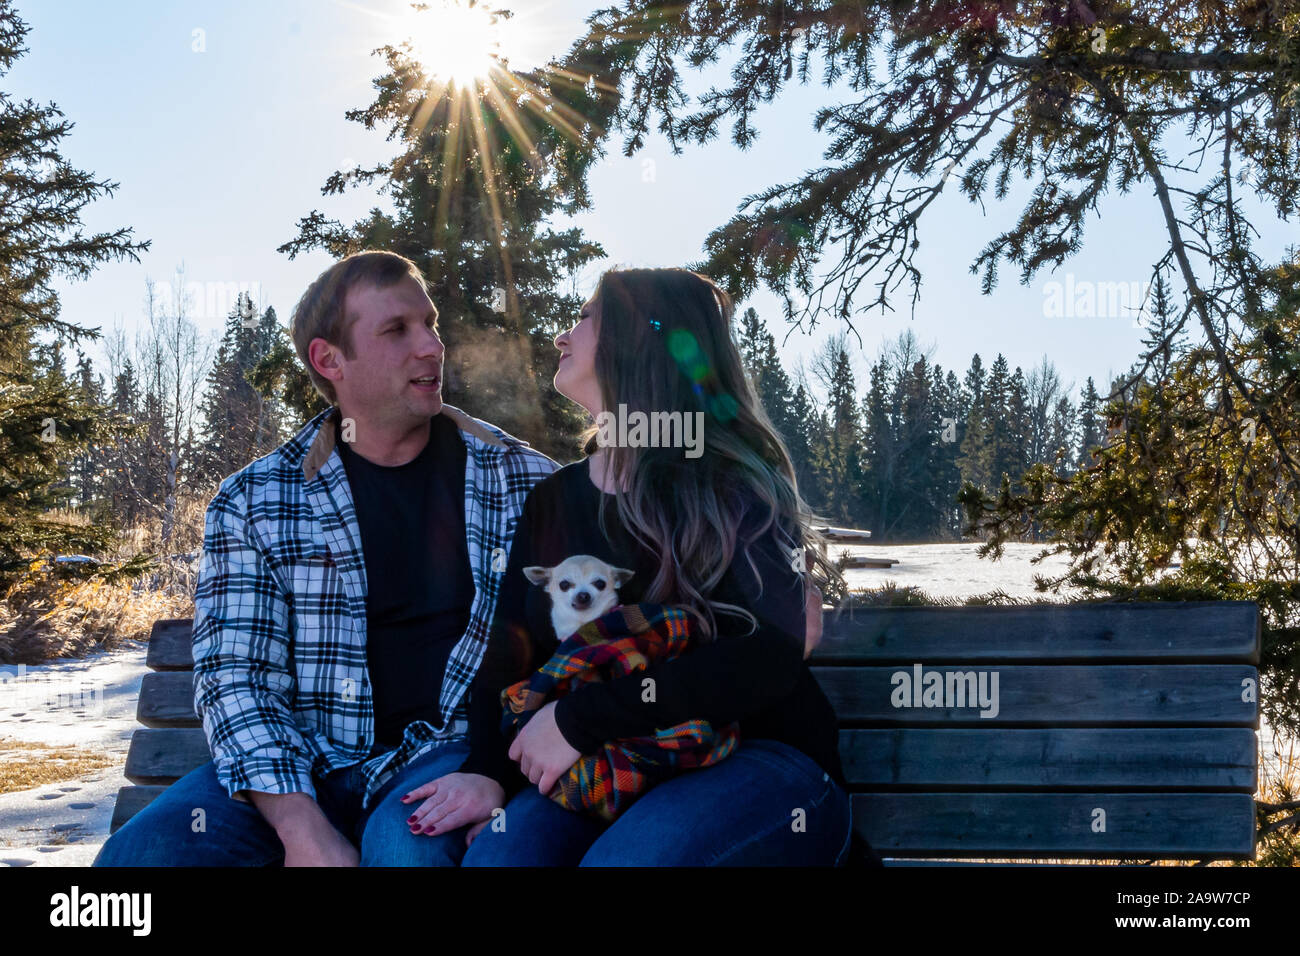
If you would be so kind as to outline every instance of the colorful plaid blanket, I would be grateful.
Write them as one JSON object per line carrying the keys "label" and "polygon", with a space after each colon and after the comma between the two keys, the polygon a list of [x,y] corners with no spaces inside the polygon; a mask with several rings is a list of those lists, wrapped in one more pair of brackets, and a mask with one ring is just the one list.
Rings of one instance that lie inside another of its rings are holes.
{"label": "colorful plaid blanket", "polygon": [[[653,662],[677,657],[690,646],[689,616],[682,610],[651,604],[623,606],[588,624],[560,644],[548,662],[530,678],[502,690],[503,717],[502,728],[507,737],[517,733],[543,705],[591,681],[608,680],[647,668]],[[649,788],[680,770],[707,766],[722,760],[733,751],[739,740],[737,723],[717,731],[706,720],[689,720],[645,736],[608,741],[598,753],[581,757],[557,783],[548,796],[562,806],[612,821]]]}

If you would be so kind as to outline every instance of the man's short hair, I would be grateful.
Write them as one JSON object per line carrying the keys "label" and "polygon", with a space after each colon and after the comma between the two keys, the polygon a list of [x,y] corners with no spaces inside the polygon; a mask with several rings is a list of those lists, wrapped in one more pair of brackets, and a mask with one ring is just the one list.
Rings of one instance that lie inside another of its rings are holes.
{"label": "man's short hair", "polygon": [[290,324],[290,332],[297,353],[318,392],[333,405],[338,401],[332,383],[313,368],[308,355],[308,348],[312,340],[318,337],[339,348],[348,360],[355,358],[352,328],[358,316],[344,312],[347,293],[357,285],[368,284],[384,289],[408,277],[415,279],[427,295],[429,285],[414,262],[396,253],[377,250],[366,250],[348,256],[327,269],[311,283],[295,307]]}

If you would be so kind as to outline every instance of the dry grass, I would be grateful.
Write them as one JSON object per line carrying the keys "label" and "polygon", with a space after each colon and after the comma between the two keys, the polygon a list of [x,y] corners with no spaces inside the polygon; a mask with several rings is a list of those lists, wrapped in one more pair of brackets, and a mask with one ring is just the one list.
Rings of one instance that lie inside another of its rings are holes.
{"label": "dry grass", "polygon": [[81,581],[63,579],[50,571],[45,561],[36,561],[24,576],[0,601],[0,660],[12,663],[37,664],[58,658],[81,657],[96,651],[113,649],[129,641],[146,640],[155,619],[193,616],[192,586],[186,594],[175,587],[175,581],[164,581],[152,587],[138,587],[130,583],[110,584],[100,579]]}
{"label": "dry grass", "polygon": [[120,532],[116,550],[103,556],[106,560],[124,561],[138,554],[185,553],[196,551],[202,547],[205,511],[218,487],[214,486],[194,495],[183,495],[179,498],[171,538],[164,547],[162,539],[162,523],[159,517],[144,524],[124,529]]}
{"label": "dry grass", "polygon": [[69,745],[59,746],[0,738],[0,794],[30,789],[53,783],[76,779],[92,771],[117,766],[118,755]]}
{"label": "dry grass", "polygon": [[[153,623],[160,618],[188,618],[193,616],[194,570],[187,564],[163,560],[157,572],[120,583],[110,583],[100,578],[79,578],[65,570],[52,567],[48,558],[37,558],[0,599],[0,662],[36,664],[60,658],[75,658],[148,638]],[[204,514],[211,492],[180,500],[173,533],[164,550],[161,538],[161,520],[123,530],[111,552],[92,556],[116,565],[140,555],[197,553],[202,544]],[[87,523],[84,515],[63,508],[51,515],[73,523]]]}
{"label": "dry grass", "polygon": [[[1292,803],[1300,799],[1300,757],[1297,753],[1297,741],[1277,741],[1282,753],[1270,754],[1260,749],[1261,782],[1257,801],[1274,806]],[[1263,835],[1257,843],[1257,866],[1300,867],[1300,822],[1293,822]],[[1294,809],[1270,814],[1263,828],[1267,832],[1269,823],[1280,824],[1286,819],[1296,815]],[[1269,757],[1275,758],[1279,766],[1275,772],[1268,764]]]}

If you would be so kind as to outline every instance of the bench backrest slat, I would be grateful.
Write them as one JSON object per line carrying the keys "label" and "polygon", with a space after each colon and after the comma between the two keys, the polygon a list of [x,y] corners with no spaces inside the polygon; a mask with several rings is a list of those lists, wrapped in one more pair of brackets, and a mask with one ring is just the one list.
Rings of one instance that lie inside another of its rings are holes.
{"label": "bench backrest slat", "polygon": [[[813,671],[843,724],[877,723],[892,724],[958,723],[985,726],[1014,724],[1120,726],[1160,725],[1257,727],[1258,708],[1253,698],[1258,670],[1249,664],[1081,665],[990,665],[985,662],[953,662],[942,664],[879,667],[813,667]],[[980,704],[981,683],[987,700],[997,706]]]}
{"label": "bench backrest slat", "polygon": [[846,778],[854,789],[1151,789],[1255,792],[1256,786],[1256,735],[1250,728],[1199,729],[1010,729],[984,730],[911,728],[886,730],[846,729],[840,733],[840,750]]}
{"label": "bench backrest slat", "polygon": [[868,793],[851,795],[855,826],[883,857],[1081,858],[1086,859],[1154,858],[1197,859],[1209,857],[1252,859],[1255,827],[1253,798],[1248,794],[1096,793]]}
{"label": "bench backrest slat", "polygon": [[1170,660],[1258,664],[1261,622],[1257,606],[1252,602],[1151,602],[983,607],[902,607],[868,608],[827,615],[823,640],[813,658],[819,662],[874,664],[890,662],[969,661],[1080,661],[1094,664],[1106,660]]}

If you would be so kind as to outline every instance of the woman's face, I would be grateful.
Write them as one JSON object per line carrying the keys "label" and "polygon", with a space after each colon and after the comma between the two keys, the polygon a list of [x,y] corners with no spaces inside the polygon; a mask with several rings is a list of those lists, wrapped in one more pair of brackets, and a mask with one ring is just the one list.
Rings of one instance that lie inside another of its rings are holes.
{"label": "woman's face", "polygon": [[586,409],[595,418],[601,411],[601,398],[595,370],[595,359],[598,334],[599,312],[598,296],[594,295],[582,307],[578,322],[569,330],[556,336],[555,343],[561,354],[554,382],[557,391]]}

